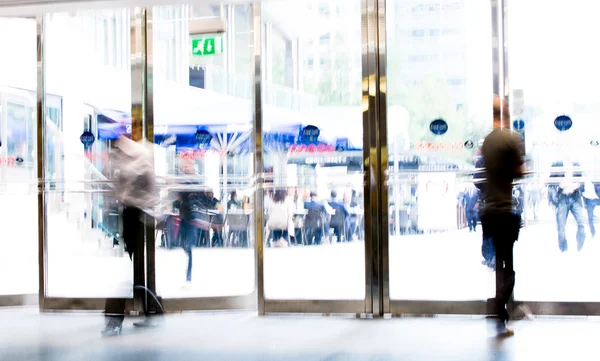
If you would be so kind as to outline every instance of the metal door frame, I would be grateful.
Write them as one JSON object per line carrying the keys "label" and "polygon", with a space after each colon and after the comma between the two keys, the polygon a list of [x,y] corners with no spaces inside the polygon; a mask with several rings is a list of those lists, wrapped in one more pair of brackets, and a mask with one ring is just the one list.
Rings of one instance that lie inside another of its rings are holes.
{"label": "metal door frame", "polygon": [[[389,271],[389,258],[385,257],[383,264],[386,280],[384,287],[386,294],[384,313],[394,316],[415,315],[454,314],[473,315],[486,315],[491,313],[487,300],[442,301],[434,300],[395,300],[390,298]],[[504,61],[506,57],[503,38],[504,34],[504,12],[501,10],[504,4],[503,0],[491,0],[490,5],[492,21],[492,42],[494,90],[497,94],[502,94],[504,90],[504,82],[508,80],[504,76],[506,63]],[[387,228],[383,228],[381,241],[384,255],[389,255],[389,234]],[[379,17],[379,32],[386,32],[386,16]],[[386,160],[388,155],[387,136],[381,140],[386,143],[382,151]],[[387,128],[387,119],[382,116],[379,120],[382,128]],[[385,0],[379,0],[379,7],[385,14]],[[388,217],[387,206],[382,209],[383,216],[387,223]],[[387,184],[382,187],[383,196],[387,198],[388,189]],[[384,50],[384,59],[381,66],[383,74],[385,74],[385,58],[387,54]],[[385,35],[380,40],[380,45],[385,46]],[[388,170],[382,168],[381,173]],[[385,94],[381,95],[385,98]]]}
{"label": "metal door frame", "polygon": [[[257,212],[256,222],[257,236],[257,277],[258,311],[260,315],[272,313],[330,313],[364,315],[368,317],[380,315],[382,301],[380,284],[381,272],[379,259],[380,255],[377,240],[379,236],[379,227],[375,226],[381,221],[379,210],[381,199],[379,195],[380,174],[377,168],[380,161],[380,136],[376,121],[378,113],[377,105],[379,80],[376,49],[378,40],[377,25],[377,7],[376,0],[361,0],[362,87],[363,123],[363,154],[365,225],[365,298],[361,300],[313,300],[267,299],[264,293],[264,263],[263,216]],[[264,173],[262,154],[262,130],[261,47],[256,47],[255,52],[255,114],[256,174],[260,175],[256,192],[256,209],[261,210],[263,206],[264,188]],[[255,31],[256,41],[262,41],[262,37],[256,27],[260,22],[260,3],[255,3]]]}
{"label": "metal door frame", "polygon": [[[179,298],[162,298],[162,305],[167,312],[193,311],[240,310],[254,310],[257,308],[256,293],[256,289],[251,293],[246,295],[228,296],[201,297]],[[141,10],[145,13],[144,19],[141,25],[144,29],[142,33],[143,37],[145,65],[144,84],[145,97],[144,120],[144,126],[145,136],[150,142],[154,143],[154,115],[153,111],[154,107],[153,87],[152,86],[153,70],[154,46],[152,46],[153,38],[153,6],[149,6]],[[151,232],[147,230],[146,249],[146,284],[149,289],[156,292],[156,288],[155,279],[156,275],[155,262],[155,238],[156,234],[152,228]],[[165,3],[160,6],[180,6],[183,4],[171,4]],[[192,5],[198,2],[196,0],[190,0],[187,4]],[[252,6],[257,6],[260,4],[255,4]],[[253,13],[252,17],[257,17]],[[158,297],[163,297],[159,293]]]}

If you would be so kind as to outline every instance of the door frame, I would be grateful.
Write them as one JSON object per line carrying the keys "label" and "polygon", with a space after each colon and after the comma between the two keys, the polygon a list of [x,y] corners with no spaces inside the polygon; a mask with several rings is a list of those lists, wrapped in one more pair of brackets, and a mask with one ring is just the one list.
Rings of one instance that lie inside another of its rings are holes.
{"label": "door frame", "polygon": [[[379,285],[381,277],[381,270],[379,266],[379,248],[377,242],[380,227],[376,226],[381,220],[379,211],[380,205],[379,189],[380,180],[378,168],[380,156],[379,130],[376,123],[377,113],[379,79],[377,75],[377,11],[376,0],[360,0],[361,16],[363,127],[364,218],[365,230],[364,252],[365,256],[365,298],[361,300],[291,299],[267,299],[264,292],[264,243],[263,234],[264,222],[262,213],[256,217],[257,240],[257,278],[258,310],[259,314],[282,313],[353,314],[368,317],[377,316],[380,312],[382,299]],[[260,174],[256,191],[256,209],[263,209],[265,182],[262,153],[262,111],[261,82],[263,78],[261,73],[261,46],[255,49],[255,112],[256,174]],[[254,3],[259,18],[254,22],[260,24],[260,11],[261,3]],[[255,28],[255,34],[262,43],[262,34]]]}

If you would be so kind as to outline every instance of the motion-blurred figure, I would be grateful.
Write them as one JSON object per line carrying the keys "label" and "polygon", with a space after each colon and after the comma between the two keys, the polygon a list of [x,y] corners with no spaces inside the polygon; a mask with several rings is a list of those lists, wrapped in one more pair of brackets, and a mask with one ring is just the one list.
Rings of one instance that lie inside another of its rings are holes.
{"label": "motion-blurred figure", "polygon": [[331,192],[331,200],[328,205],[334,210],[334,214],[331,216],[330,225],[334,232],[334,236],[336,236],[337,242],[350,241],[349,236],[351,225],[350,213],[347,208],[344,204],[339,202],[337,193],[334,189]]}
{"label": "motion-blurred figure", "polygon": [[583,197],[585,206],[587,211],[590,230],[592,237],[595,237],[596,231],[595,226],[594,211],[596,206],[600,205],[600,183],[586,182],[584,188]]}
{"label": "motion-blurred figure", "polygon": [[317,193],[310,191],[310,201],[304,202],[304,207],[308,213],[306,216],[304,225],[306,230],[306,235],[308,244],[312,244],[321,245],[323,237],[327,235],[329,230],[329,225],[330,215],[325,204],[318,200]]}
{"label": "motion-blurred figure", "polygon": [[563,168],[562,171],[551,172],[550,178],[560,178],[559,184],[553,183],[548,185],[548,196],[551,204],[554,208],[556,216],[558,237],[558,245],[561,252],[565,252],[569,249],[565,230],[569,211],[573,216],[577,223],[577,232],[576,236],[578,251],[582,250],[586,238],[585,227],[585,218],[583,210],[582,190],[583,186],[582,182],[576,179],[582,177],[582,173],[573,170],[579,167],[578,163],[565,159],[565,160],[557,162],[552,165],[553,168]]}
{"label": "motion-blurred figure", "polygon": [[513,335],[512,331],[505,326],[509,316],[506,306],[513,292],[515,281],[515,275],[513,261],[513,249],[514,243],[518,238],[521,222],[520,216],[513,212],[512,184],[514,180],[522,177],[524,173],[524,144],[523,139],[519,134],[503,129],[502,118],[508,119],[508,105],[495,95],[494,102],[494,129],[485,139],[482,148],[482,153],[486,169],[486,190],[482,221],[483,230],[486,235],[492,238],[496,252],[496,296],[494,302],[498,319],[497,327],[500,335]]}
{"label": "motion-blurred figure", "polygon": [[[143,252],[145,226],[144,222],[145,210],[154,208],[158,201],[153,166],[152,149],[122,136],[115,143],[116,148],[112,155],[112,160],[117,170],[118,183],[116,190],[116,197],[121,203],[123,207],[122,215],[123,225],[123,239],[131,260],[135,252]],[[107,299],[105,307],[106,325],[102,332],[102,336],[113,336],[121,333],[125,307],[125,299]],[[151,314],[147,314],[144,322],[134,323],[135,327],[146,327],[155,325],[154,319],[150,318]],[[134,285],[138,287],[144,285]]]}
{"label": "motion-blurred figure", "polygon": [[471,183],[467,188],[464,195],[463,200],[463,205],[465,208],[467,223],[470,232],[475,232],[478,221],[479,203],[479,190]]}
{"label": "motion-blurred figure", "polygon": [[[197,245],[200,232],[199,228],[194,223],[195,220],[201,219],[201,213],[200,192],[197,190],[186,189],[179,192],[178,199],[176,202],[180,210],[180,215],[182,220],[179,234],[182,247],[188,258],[186,273],[186,281],[183,287],[187,288],[191,287],[192,278],[193,256],[193,248]],[[188,176],[194,175],[195,171],[194,166],[191,160],[183,160],[182,167],[182,173]],[[191,187],[196,184],[192,179],[188,179],[183,182],[183,185]]]}
{"label": "motion-blurred figure", "polygon": [[287,247],[289,240],[290,230],[293,229],[292,216],[293,218],[292,208],[288,200],[287,201],[286,191],[282,189],[277,189],[274,193],[268,209],[268,227],[271,232],[272,238],[272,245],[276,247]]}

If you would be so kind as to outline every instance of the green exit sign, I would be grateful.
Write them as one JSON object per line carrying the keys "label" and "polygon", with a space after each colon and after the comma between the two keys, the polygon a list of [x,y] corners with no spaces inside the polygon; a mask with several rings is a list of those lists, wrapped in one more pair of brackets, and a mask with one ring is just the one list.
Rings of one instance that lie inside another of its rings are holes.
{"label": "green exit sign", "polygon": [[214,55],[223,53],[223,41],[222,37],[216,36],[211,36],[207,37],[191,38],[191,54],[196,57]]}

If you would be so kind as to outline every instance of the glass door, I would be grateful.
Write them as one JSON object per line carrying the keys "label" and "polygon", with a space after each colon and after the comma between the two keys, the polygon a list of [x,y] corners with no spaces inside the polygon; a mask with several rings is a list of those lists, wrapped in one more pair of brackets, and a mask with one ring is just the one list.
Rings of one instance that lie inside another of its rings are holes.
{"label": "glass door", "polygon": [[258,271],[263,285],[259,290],[259,312],[357,313],[372,312],[367,309],[370,290],[367,275],[366,251],[372,238],[365,242],[365,211],[370,195],[365,193],[365,177],[364,146],[368,129],[363,128],[363,117],[370,111],[362,103],[366,33],[366,2],[326,0],[322,1],[270,2],[262,4],[262,84],[264,88],[262,108],[263,123],[262,136],[262,182],[258,197],[263,204],[261,217],[264,223],[256,225],[263,234],[258,256],[262,262]]}
{"label": "glass door", "polygon": [[197,4],[153,7],[148,18],[149,29],[147,42],[152,44],[148,59],[152,70],[151,76],[153,99],[154,157],[157,178],[161,183],[161,216],[157,223],[154,255],[156,287],[167,311],[199,309],[256,309],[255,219],[257,210],[254,205],[254,84],[253,49],[257,45],[253,34],[255,15],[251,4],[211,5]]}
{"label": "glass door", "polygon": [[[515,269],[518,276],[514,294],[515,300],[526,302],[534,313],[596,315],[600,313],[600,293],[593,283],[599,267],[596,259],[599,251],[596,232],[599,199],[600,129],[598,122],[600,115],[599,91],[596,84],[600,77],[600,71],[597,66],[600,54],[594,38],[598,25],[593,16],[600,8],[596,2],[576,1],[567,5],[533,0],[511,2],[507,9],[508,23],[509,54],[508,63],[512,128],[525,136],[527,158],[533,174],[520,185],[525,227],[515,248]],[[535,13],[543,15],[535,27],[524,26],[523,22]],[[530,45],[535,39],[537,51],[531,51]],[[560,26],[555,25],[558,18]]]}
{"label": "glass door", "polygon": [[[136,78],[132,76],[131,58],[136,60],[135,31],[129,17],[134,13],[128,9],[108,9],[96,11],[81,11],[73,13],[52,13],[38,19],[39,36],[41,40],[39,78],[43,81],[38,89],[47,109],[40,121],[43,125],[41,136],[44,142],[43,209],[42,219],[44,227],[41,297],[43,310],[64,309],[103,309],[107,298],[132,300],[133,295],[134,270],[122,237],[121,207],[114,195],[116,174],[110,161],[114,146],[115,133],[108,130],[124,127],[126,120],[131,118],[133,93],[141,89],[141,85],[132,86]],[[141,125],[134,124],[134,134]],[[138,267],[137,277],[144,276]]]}
{"label": "glass door", "polygon": [[486,300],[494,295],[494,274],[485,263],[482,254],[482,234],[478,219],[479,192],[476,179],[479,175],[477,163],[480,143],[491,129],[493,89],[492,56],[492,28],[490,4],[485,2],[446,0],[432,2],[391,0],[386,2],[384,23],[387,58],[386,73],[387,119],[387,164],[381,164],[387,174],[386,207],[381,213],[387,214],[388,224],[383,224],[383,244],[388,254],[388,288],[390,304],[386,309],[393,314],[486,313]]}
{"label": "glass door", "polygon": [[38,212],[37,184],[36,109],[36,19],[14,18],[0,18],[0,44],[5,50],[0,58],[0,200],[0,229],[2,229],[2,242],[0,242],[0,271],[3,276],[0,281],[0,306],[12,306],[38,303],[38,281],[38,225],[36,219]]}

